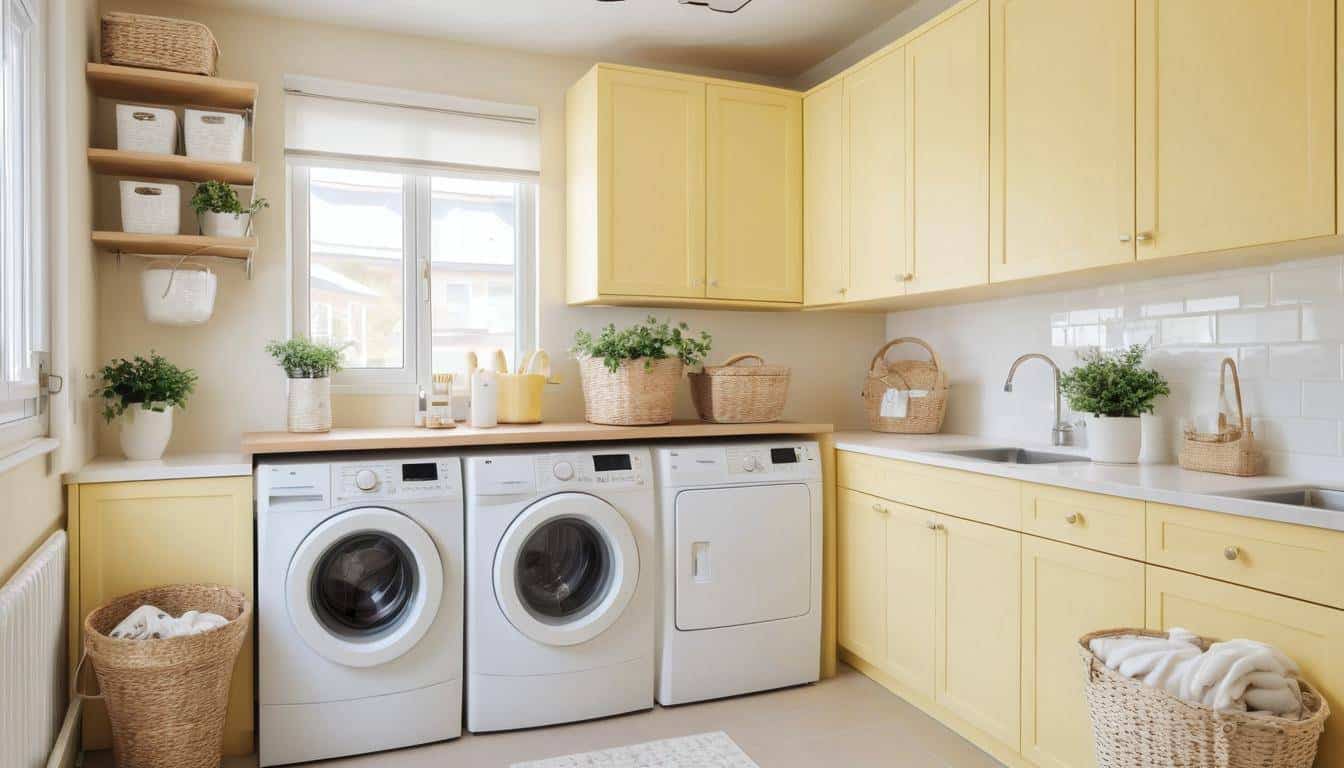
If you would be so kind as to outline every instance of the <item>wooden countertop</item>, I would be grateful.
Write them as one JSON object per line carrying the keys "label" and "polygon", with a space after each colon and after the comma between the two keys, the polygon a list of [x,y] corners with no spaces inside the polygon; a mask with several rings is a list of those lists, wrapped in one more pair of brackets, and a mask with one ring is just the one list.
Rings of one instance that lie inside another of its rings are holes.
{"label": "wooden countertop", "polygon": [[576,442],[694,439],[744,436],[809,435],[832,433],[832,424],[796,422],[777,422],[758,424],[713,424],[696,421],[675,421],[666,425],[639,427],[606,426],[579,422],[553,422],[534,425],[503,425],[488,429],[474,429],[464,425],[448,430],[407,427],[385,428],[338,428],[326,433],[253,432],[243,434],[241,451],[244,455],[427,448],[460,448]]}

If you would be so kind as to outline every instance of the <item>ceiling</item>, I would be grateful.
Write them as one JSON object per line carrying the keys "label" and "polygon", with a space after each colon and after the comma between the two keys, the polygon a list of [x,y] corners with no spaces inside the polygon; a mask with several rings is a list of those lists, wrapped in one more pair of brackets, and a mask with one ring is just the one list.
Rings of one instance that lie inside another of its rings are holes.
{"label": "ceiling", "polygon": [[627,0],[601,3],[594,0],[291,0],[218,0],[212,3],[265,14],[397,32],[421,34],[491,46],[619,62],[741,72],[772,78],[794,78],[911,5],[915,0],[755,0],[734,14],[716,12],[702,6],[681,4],[674,0]]}

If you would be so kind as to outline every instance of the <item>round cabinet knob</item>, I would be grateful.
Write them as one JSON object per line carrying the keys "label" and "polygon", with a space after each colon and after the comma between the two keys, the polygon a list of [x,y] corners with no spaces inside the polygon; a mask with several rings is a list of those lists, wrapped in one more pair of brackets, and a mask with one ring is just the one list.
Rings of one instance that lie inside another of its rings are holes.
{"label": "round cabinet knob", "polygon": [[558,480],[567,481],[574,477],[574,468],[572,464],[568,462],[560,462],[553,466],[553,474]]}
{"label": "round cabinet knob", "polygon": [[355,483],[358,488],[363,491],[371,491],[377,487],[379,480],[377,475],[374,471],[367,469],[362,469],[356,474]]}
{"label": "round cabinet knob", "polygon": [[1224,551],[1224,556],[1227,560],[1234,561],[1238,559],[1240,555],[1239,547],[1235,546],[1227,546]]}
{"label": "round cabinet knob", "polygon": [[1065,522],[1070,525],[1076,525],[1080,523],[1082,519],[1079,513],[1074,512],[1069,514],[1065,516]]}

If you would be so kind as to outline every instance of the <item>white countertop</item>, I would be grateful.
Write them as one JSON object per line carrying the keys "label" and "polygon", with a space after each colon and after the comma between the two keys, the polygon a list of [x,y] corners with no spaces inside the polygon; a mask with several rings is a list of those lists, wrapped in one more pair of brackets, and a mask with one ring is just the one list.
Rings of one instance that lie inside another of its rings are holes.
{"label": "white countertop", "polygon": [[121,457],[97,457],[77,471],[63,474],[64,484],[85,484],[158,480],[248,476],[252,475],[252,464],[249,457],[235,453],[199,453],[193,454],[166,455],[161,460],[147,461],[134,461]]}
{"label": "white countertop", "polygon": [[[1109,465],[1086,462],[1026,465],[998,463],[942,454],[938,451],[1013,445],[1013,441],[995,440],[965,435],[902,435],[855,431],[837,431],[834,436],[836,449],[1109,495],[1322,528],[1344,532],[1344,512],[1221,496],[1215,494],[1299,487],[1313,483],[1291,477],[1266,475],[1249,479],[1185,470],[1176,465]],[[1082,449],[1022,444],[1015,447],[1058,453],[1086,454]]]}

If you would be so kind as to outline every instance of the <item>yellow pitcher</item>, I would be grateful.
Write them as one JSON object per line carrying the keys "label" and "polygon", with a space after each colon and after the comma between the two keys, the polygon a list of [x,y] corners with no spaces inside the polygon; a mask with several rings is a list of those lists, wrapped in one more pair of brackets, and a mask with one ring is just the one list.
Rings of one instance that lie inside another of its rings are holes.
{"label": "yellow pitcher", "polygon": [[549,355],[544,350],[536,350],[524,359],[515,373],[501,373],[497,376],[498,418],[499,423],[528,424],[542,423],[542,411],[543,390],[547,383],[555,383],[551,376]]}

